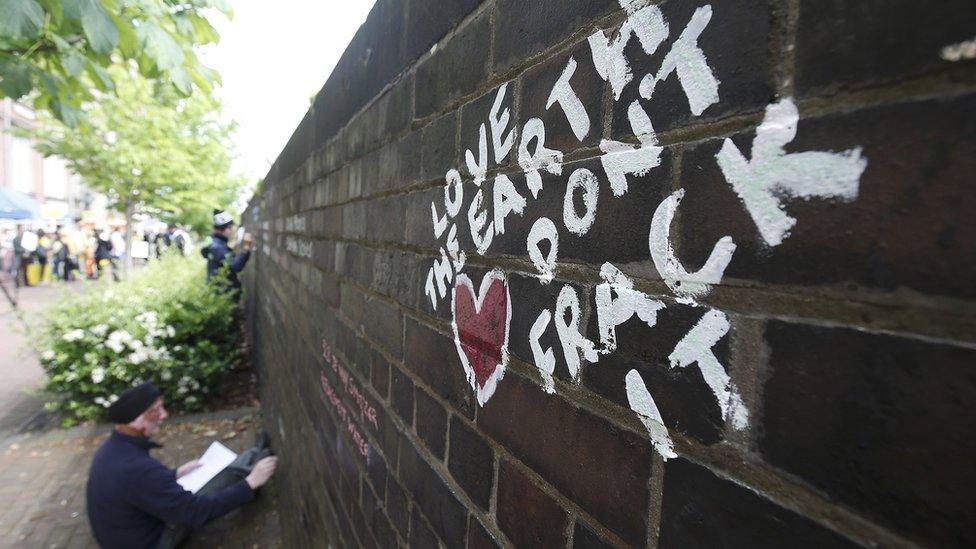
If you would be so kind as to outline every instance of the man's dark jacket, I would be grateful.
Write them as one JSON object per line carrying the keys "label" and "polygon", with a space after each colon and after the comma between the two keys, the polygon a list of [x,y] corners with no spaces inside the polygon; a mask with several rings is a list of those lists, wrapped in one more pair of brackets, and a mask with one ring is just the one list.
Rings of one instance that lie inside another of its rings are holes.
{"label": "man's dark jacket", "polygon": [[201,250],[201,254],[207,259],[207,279],[211,280],[223,266],[228,265],[227,276],[232,288],[236,290],[240,289],[241,285],[237,275],[245,266],[250,256],[250,251],[244,251],[234,255],[228,244],[228,239],[221,234],[215,233],[212,236],[212,243]]}
{"label": "man's dark jacket", "polygon": [[159,446],[146,438],[126,435],[114,431],[94,455],[86,490],[87,510],[93,533],[99,544],[105,548],[146,548],[156,546],[167,522],[198,527],[252,500],[254,493],[244,479],[213,494],[195,495],[181,487],[176,481],[175,470],[167,468],[148,454],[149,450]]}

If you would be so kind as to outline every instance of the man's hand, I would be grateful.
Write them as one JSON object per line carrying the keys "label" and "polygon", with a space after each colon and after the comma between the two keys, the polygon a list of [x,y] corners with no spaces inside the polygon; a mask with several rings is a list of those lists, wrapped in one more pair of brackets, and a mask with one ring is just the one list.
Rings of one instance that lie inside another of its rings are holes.
{"label": "man's hand", "polygon": [[244,251],[251,251],[253,243],[253,236],[249,233],[244,233],[242,240],[242,246]]}
{"label": "man's hand", "polygon": [[278,459],[275,455],[261,459],[257,462],[252,470],[245,480],[253,491],[266,484],[274,473],[277,465]]}
{"label": "man's hand", "polygon": [[184,464],[177,469],[176,474],[177,479],[187,474],[200,467],[201,465],[198,460],[193,460]]}

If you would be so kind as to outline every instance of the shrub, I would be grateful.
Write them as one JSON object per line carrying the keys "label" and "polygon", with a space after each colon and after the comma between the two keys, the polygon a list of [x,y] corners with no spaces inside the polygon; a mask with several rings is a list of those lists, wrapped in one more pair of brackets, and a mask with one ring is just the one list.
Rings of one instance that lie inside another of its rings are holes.
{"label": "shrub", "polygon": [[161,389],[168,407],[186,411],[198,410],[216,390],[223,374],[229,370],[239,355],[238,336],[235,318],[236,304],[231,296],[214,285],[205,284],[204,262],[199,258],[168,254],[120,283],[101,281],[82,294],[69,295],[44,313],[33,331],[47,376],[46,388],[58,397],[47,408],[61,411],[66,425],[85,420],[104,420],[107,407],[127,388],[142,381],[151,380]]}

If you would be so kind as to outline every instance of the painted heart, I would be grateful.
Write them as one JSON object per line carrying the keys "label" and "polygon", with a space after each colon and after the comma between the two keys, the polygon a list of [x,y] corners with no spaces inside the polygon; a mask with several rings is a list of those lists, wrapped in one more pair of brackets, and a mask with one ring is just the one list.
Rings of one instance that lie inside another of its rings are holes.
{"label": "painted heart", "polygon": [[502,272],[496,270],[485,274],[477,295],[471,280],[464,273],[456,276],[452,300],[453,326],[455,343],[469,383],[476,392],[479,405],[483,405],[492,395],[503,376],[508,360],[508,346],[509,330],[512,311],[507,280]]}

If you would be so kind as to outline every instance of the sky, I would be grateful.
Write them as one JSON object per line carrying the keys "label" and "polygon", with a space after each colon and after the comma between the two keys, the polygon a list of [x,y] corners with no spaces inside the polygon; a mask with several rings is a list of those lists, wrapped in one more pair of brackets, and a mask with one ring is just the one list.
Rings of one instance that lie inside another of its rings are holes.
{"label": "sky", "polygon": [[263,178],[310,106],[310,98],[319,91],[372,7],[374,0],[346,0],[342,2],[319,0],[233,0],[234,18],[230,21],[219,15],[210,18],[221,37],[220,42],[204,51],[202,57],[205,63],[221,73],[223,84],[218,93],[224,104],[225,114],[239,124],[236,136],[238,158],[234,167],[251,180]]}

